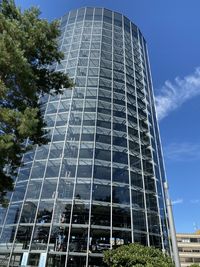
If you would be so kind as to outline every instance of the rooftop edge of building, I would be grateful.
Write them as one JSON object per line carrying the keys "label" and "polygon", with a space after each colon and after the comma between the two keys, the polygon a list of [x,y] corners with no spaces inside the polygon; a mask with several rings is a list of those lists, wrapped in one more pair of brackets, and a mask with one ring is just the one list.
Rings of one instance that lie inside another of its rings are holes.
{"label": "rooftop edge of building", "polygon": [[106,10],[113,13],[118,14],[130,21],[134,26],[135,27],[136,27],[140,35],[141,35],[145,42],[146,44],[146,40],[143,34],[138,26],[129,18],[125,15],[117,11],[111,10],[111,9],[99,6],[81,6],[83,7],[75,8],[69,11],[64,13],[64,15],[59,17],[59,19],[60,19],[66,16],[70,13],[74,12],[81,9],[99,9]]}

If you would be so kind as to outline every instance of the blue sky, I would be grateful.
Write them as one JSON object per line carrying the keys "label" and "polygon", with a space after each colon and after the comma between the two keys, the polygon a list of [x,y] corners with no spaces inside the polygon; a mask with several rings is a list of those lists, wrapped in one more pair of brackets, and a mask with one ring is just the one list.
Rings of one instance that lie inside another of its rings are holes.
{"label": "blue sky", "polygon": [[148,43],[151,66],[160,124],[160,128],[165,158],[166,170],[170,188],[170,194],[174,204],[174,215],[177,232],[193,232],[195,228],[200,228],[200,147],[200,122],[199,118],[200,110],[200,18],[199,14],[200,6],[200,0],[185,1],[181,0],[169,0],[167,1],[155,0],[53,0],[49,1],[45,0],[16,0],[16,4],[21,6],[24,10],[32,5],[39,6],[42,12],[42,17],[51,20],[59,17],[70,10],[78,7],[87,6],[99,6],[109,8],[124,14],[139,26]]}

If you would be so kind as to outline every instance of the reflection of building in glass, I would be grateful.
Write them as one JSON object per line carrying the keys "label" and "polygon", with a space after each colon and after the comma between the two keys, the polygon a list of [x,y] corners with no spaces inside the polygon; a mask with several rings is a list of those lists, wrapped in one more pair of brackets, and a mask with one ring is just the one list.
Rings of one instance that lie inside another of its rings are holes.
{"label": "reflection of building in glass", "polygon": [[178,246],[179,254],[181,265],[181,267],[188,267],[192,265],[193,264],[200,264],[200,231],[198,230],[197,232],[193,233],[177,233],[176,238],[177,236],[177,242]]}
{"label": "reflection of building in glass", "polygon": [[60,64],[55,66],[57,70],[67,72],[75,80],[76,88],[72,90],[64,90],[63,95],[53,96],[45,96],[42,100],[42,108],[51,140],[48,145],[38,147],[24,156],[24,164],[20,169],[16,182],[16,186],[7,212],[2,209],[0,218],[2,227],[1,240],[1,252],[5,261],[9,261],[9,266],[28,265],[52,266],[102,266],[102,252],[106,249],[133,242],[139,242],[143,244],[169,250],[168,233],[163,185],[165,179],[152,88],[146,43],[138,28],[125,17],[120,14],[101,8],[83,8],[73,11],[61,18],[61,36],[59,40],[59,44],[66,57]]}

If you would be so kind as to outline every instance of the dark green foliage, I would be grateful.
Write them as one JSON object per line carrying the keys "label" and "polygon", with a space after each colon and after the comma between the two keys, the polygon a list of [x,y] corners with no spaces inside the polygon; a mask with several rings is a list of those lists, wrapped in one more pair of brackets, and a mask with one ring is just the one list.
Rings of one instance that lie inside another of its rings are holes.
{"label": "dark green foliage", "polygon": [[163,254],[160,250],[153,247],[146,247],[139,244],[133,243],[135,244],[124,245],[119,247],[119,248],[104,252],[104,261],[108,266],[113,267],[143,267],[141,266],[150,267],[175,267],[175,266],[171,259],[168,255]]}
{"label": "dark green foliage", "polygon": [[200,267],[200,265],[196,263],[191,265],[189,266],[191,267]]}
{"label": "dark green foliage", "polygon": [[55,72],[47,67],[62,59],[63,55],[58,49],[57,39],[60,33],[57,21],[49,22],[39,17],[40,13],[37,8],[32,8],[23,12],[15,6],[14,0],[3,0],[0,9],[0,203],[3,203],[7,191],[12,190],[12,181],[11,177],[15,174],[16,169],[20,164],[22,155],[27,149],[25,140],[28,138],[30,144],[43,144],[47,142],[43,128],[45,125],[40,111],[39,96],[45,93],[57,94],[61,92],[61,88],[68,88],[72,86],[72,83],[68,76],[60,72]]}

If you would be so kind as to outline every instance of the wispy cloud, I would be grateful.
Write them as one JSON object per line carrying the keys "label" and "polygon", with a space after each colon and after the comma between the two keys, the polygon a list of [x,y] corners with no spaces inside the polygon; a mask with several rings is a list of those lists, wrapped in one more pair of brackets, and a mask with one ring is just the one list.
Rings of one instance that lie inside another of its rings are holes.
{"label": "wispy cloud", "polygon": [[176,161],[193,161],[200,160],[200,143],[172,143],[165,147],[164,146],[165,157],[171,160]]}
{"label": "wispy cloud", "polygon": [[196,204],[200,204],[200,199],[194,199],[189,201],[191,202],[189,203]]}
{"label": "wispy cloud", "polygon": [[178,198],[178,199],[172,201],[173,206],[174,205],[181,204],[183,203],[183,199],[182,198]]}
{"label": "wispy cloud", "polygon": [[164,85],[161,89],[160,94],[156,96],[155,101],[156,99],[156,108],[159,121],[160,119],[161,121],[164,117],[168,116],[169,113],[178,108],[185,102],[190,99],[198,95],[200,95],[200,67],[199,67],[195,69],[194,73],[188,75],[181,79],[180,77],[176,77],[173,81],[166,81]]}

